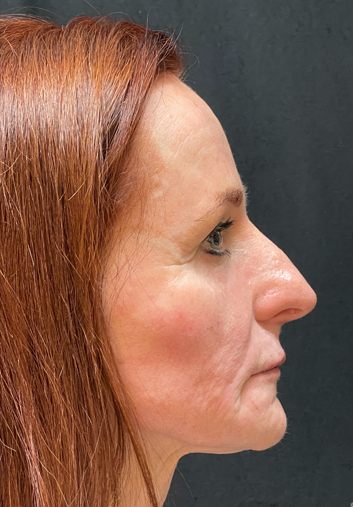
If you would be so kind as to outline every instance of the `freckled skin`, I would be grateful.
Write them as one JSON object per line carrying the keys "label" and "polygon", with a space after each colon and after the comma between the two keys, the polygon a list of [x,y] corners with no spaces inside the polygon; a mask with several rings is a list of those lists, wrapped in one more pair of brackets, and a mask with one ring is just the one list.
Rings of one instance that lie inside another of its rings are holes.
{"label": "freckled skin", "polygon": [[[192,91],[175,77],[168,76],[158,79],[148,99],[136,140],[137,163],[149,176],[150,190],[142,222],[138,206],[129,217],[131,231],[139,230],[136,234],[125,234],[123,246],[120,235],[108,261],[103,292],[106,315],[117,365],[133,401],[143,433],[167,454],[176,453],[178,457],[189,452],[227,453],[250,449],[266,449],[282,439],[286,426],[286,417],[277,396],[277,378],[261,375],[251,376],[284,357],[278,336],[282,325],[311,311],[315,304],[315,294],[284,253],[259,232],[246,215],[245,203],[238,207],[228,202],[203,221],[198,221],[215,202],[219,193],[230,188],[243,188],[224,133],[218,121],[205,103]],[[222,248],[229,250],[229,254],[221,257],[206,253],[204,240],[218,224],[229,219],[236,221],[223,235]]]}

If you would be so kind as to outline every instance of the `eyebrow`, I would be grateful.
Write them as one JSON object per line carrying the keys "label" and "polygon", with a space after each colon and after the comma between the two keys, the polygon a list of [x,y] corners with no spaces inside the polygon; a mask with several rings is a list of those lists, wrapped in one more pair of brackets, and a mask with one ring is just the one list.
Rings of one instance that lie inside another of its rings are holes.
{"label": "eyebrow", "polygon": [[213,214],[222,206],[227,203],[229,203],[236,207],[240,207],[243,202],[247,200],[247,189],[244,185],[242,188],[231,188],[224,191],[219,194],[218,195],[214,204],[208,209],[204,215],[197,220],[196,222],[203,221]]}

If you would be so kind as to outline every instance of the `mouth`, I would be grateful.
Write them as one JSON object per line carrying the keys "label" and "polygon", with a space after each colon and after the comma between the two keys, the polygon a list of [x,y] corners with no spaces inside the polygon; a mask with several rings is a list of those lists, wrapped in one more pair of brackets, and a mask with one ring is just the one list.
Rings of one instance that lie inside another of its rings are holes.
{"label": "mouth", "polygon": [[279,374],[280,374],[279,366],[280,366],[284,363],[286,359],[286,355],[284,351],[283,351],[280,357],[275,361],[267,365],[261,370],[250,376],[253,376],[263,374],[269,375],[274,374],[278,375]]}

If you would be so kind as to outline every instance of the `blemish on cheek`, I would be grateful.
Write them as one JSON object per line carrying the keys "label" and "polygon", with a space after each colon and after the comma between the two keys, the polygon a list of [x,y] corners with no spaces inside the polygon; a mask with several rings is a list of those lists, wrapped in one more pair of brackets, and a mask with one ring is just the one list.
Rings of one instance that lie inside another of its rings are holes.
{"label": "blemish on cheek", "polygon": [[259,410],[259,408],[257,404],[250,398],[251,403],[253,404],[256,410]]}
{"label": "blemish on cheek", "polygon": [[215,324],[211,324],[208,328],[208,330],[214,332],[212,331],[217,331],[220,327],[221,323],[218,319],[217,322]]}

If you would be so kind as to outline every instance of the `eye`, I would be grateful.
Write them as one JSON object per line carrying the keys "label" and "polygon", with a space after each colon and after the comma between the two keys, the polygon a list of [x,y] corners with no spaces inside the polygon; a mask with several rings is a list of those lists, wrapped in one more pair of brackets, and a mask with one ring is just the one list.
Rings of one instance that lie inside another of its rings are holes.
{"label": "eye", "polygon": [[205,239],[202,243],[203,247],[202,247],[204,252],[213,255],[219,256],[230,255],[230,251],[226,249],[222,249],[223,239],[223,232],[232,226],[235,223],[229,219],[225,222],[220,222],[213,230]]}

